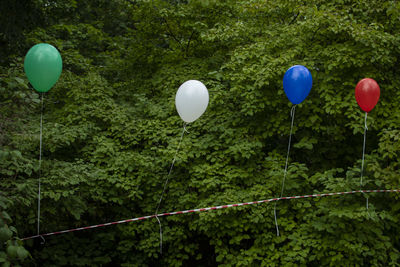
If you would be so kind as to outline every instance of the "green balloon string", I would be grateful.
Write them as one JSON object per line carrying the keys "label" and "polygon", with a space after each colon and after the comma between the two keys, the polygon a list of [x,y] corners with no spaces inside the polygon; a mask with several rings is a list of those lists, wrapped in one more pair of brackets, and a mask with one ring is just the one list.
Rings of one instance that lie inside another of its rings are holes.
{"label": "green balloon string", "polygon": [[42,151],[42,141],[43,117],[44,93],[41,93],[41,107],[40,126],[40,133],[39,137],[40,141],[39,148],[39,169],[38,188],[38,200],[37,219],[37,235],[40,235],[40,222],[41,194],[41,171]]}

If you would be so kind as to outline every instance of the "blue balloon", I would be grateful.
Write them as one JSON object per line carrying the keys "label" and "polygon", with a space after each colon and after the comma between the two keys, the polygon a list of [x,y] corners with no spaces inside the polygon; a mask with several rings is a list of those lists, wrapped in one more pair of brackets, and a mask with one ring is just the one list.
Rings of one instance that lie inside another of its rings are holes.
{"label": "blue balloon", "polygon": [[288,69],[285,74],[283,80],[283,85],[284,91],[290,101],[294,104],[298,104],[302,102],[308,95],[311,90],[312,84],[312,77],[310,72],[305,66],[299,65],[295,65]]}

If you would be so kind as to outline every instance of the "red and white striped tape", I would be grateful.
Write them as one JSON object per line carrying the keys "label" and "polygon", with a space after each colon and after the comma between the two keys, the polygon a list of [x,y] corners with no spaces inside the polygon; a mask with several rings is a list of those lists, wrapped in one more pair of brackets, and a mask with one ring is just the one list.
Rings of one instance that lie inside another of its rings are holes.
{"label": "red and white striped tape", "polygon": [[235,204],[230,204],[218,206],[180,211],[163,213],[155,215],[151,215],[129,219],[106,223],[83,227],[60,231],[48,233],[23,238],[20,240],[26,240],[41,237],[55,235],[96,228],[119,224],[150,219],[152,218],[166,216],[206,211],[222,209],[257,204],[282,200],[322,197],[328,196],[341,195],[359,193],[383,193],[400,192],[400,189],[393,189],[389,190],[360,190],[344,192],[325,193],[308,195],[276,198],[269,199]]}

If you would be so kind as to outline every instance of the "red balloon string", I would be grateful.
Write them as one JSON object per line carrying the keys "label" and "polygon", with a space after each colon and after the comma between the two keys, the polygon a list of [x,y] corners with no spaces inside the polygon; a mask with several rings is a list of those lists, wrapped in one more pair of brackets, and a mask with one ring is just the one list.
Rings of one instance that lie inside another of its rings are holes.
{"label": "red balloon string", "polygon": [[[364,126],[364,132],[363,147],[362,158],[361,169],[360,174],[361,172],[360,179],[360,190],[362,190],[363,184],[363,176],[364,168],[365,152],[366,138],[366,134],[368,129],[367,124],[367,117],[368,113],[366,112],[365,111]],[[369,216],[370,216],[369,211],[369,198],[367,194],[363,193],[363,194],[366,198],[366,208]]]}

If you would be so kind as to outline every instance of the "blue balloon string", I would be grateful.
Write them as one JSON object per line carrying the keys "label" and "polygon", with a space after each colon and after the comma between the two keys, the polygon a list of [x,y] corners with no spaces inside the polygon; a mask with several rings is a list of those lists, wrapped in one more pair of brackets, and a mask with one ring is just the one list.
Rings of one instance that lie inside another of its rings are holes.
{"label": "blue balloon string", "polygon": [[[296,105],[293,105],[293,106],[290,113],[292,119],[291,121],[291,125],[289,138],[288,147],[287,153],[285,166],[283,179],[282,180],[282,185],[281,189],[280,198],[282,198],[284,190],[285,182],[287,174],[288,163],[290,151],[292,135],[293,125],[294,124],[295,110]],[[278,225],[276,209],[277,203],[279,201],[276,201],[274,207],[274,212],[275,224],[276,228],[277,236],[279,236],[279,229]]]}

